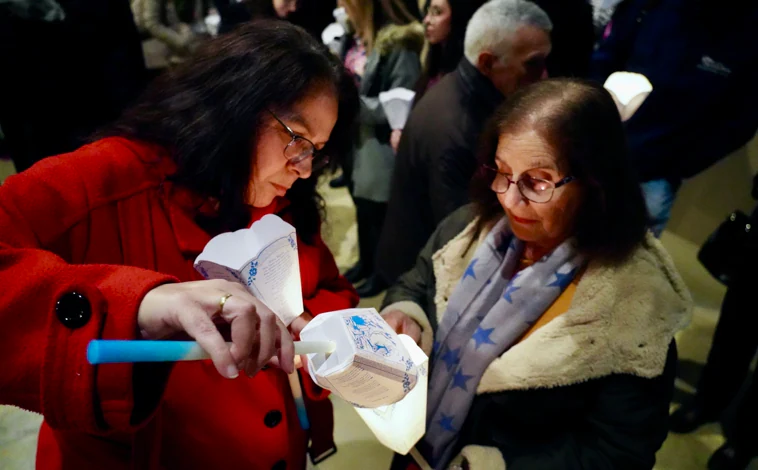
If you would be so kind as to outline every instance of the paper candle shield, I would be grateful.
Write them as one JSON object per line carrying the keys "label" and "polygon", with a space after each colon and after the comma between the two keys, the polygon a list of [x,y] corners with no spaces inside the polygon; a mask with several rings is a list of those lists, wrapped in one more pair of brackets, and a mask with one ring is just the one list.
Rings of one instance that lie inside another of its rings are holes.
{"label": "paper candle shield", "polygon": [[615,72],[609,76],[604,85],[604,86],[611,94],[618,108],[622,121],[626,121],[632,117],[652,91],[652,86],[648,79],[643,75],[629,72]]}
{"label": "paper candle shield", "polygon": [[386,447],[399,454],[406,455],[424,435],[426,427],[426,409],[428,385],[428,358],[410,337],[403,335],[398,335],[409,353],[418,371],[416,386],[401,400],[394,404],[373,409],[363,408],[355,408],[358,413],[380,442]]}
{"label": "paper candle shield", "polygon": [[394,404],[403,398],[414,389],[418,379],[418,369],[409,352],[398,336],[374,309],[350,309],[317,315],[302,331],[300,336],[303,341],[333,341],[337,348],[330,354],[312,354],[308,356],[309,373],[316,383],[334,393],[357,407],[372,408]]}
{"label": "paper candle shield", "polygon": [[411,90],[403,88],[395,88],[388,91],[379,93],[379,100],[383,108],[389,124],[392,129],[403,129],[411,111],[415,96],[415,92]]}
{"label": "paper candle shield", "polygon": [[207,279],[223,279],[243,284],[257,298],[264,302],[287,326],[303,312],[302,293],[295,228],[275,215],[266,215],[249,228],[219,235],[212,239],[197,258],[194,265],[196,270]]}

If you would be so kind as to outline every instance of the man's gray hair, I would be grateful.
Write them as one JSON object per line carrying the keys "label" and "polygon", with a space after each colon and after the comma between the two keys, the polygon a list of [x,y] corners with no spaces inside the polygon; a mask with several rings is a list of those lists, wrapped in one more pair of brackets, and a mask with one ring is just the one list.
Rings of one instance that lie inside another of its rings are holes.
{"label": "man's gray hair", "polygon": [[464,55],[472,64],[476,65],[480,54],[487,51],[502,59],[506,58],[510,51],[513,34],[522,26],[532,26],[550,32],[553,26],[547,14],[538,5],[526,0],[491,0],[479,8],[472,17],[467,26],[464,45]]}

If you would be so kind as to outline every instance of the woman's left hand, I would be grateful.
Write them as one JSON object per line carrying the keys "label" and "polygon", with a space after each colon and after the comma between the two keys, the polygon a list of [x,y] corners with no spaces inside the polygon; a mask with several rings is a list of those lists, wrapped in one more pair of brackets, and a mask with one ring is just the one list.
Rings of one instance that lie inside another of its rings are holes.
{"label": "woman's left hand", "polygon": [[422,332],[421,326],[416,321],[406,314],[398,310],[392,310],[382,315],[382,318],[399,334],[404,334],[410,337],[418,344],[420,344]]}
{"label": "woman's left hand", "polygon": [[293,336],[293,338],[298,339],[300,335],[300,333],[305,327],[313,318],[312,314],[305,312],[298,317],[290,324],[289,328]]}
{"label": "woman's left hand", "polygon": [[[300,333],[305,327],[314,317],[308,312],[304,312],[291,323],[289,327],[293,337],[293,339],[299,339]],[[305,367],[307,356],[295,356],[295,368],[297,369]],[[274,363],[276,363],[276,358],[274,358]]]}

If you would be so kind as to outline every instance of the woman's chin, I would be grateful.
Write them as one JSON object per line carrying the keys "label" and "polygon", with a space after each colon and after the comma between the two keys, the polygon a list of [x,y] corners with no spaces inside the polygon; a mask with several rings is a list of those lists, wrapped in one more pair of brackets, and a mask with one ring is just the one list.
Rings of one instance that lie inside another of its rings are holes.
{"label": "woman's chin", "polygon": [[263,208],[267,207],[272,204],[277,196],[276,194],[271,194],[269,195],[256,195],[256,198],[249,204],[253,207],[258,208]]}
{"label": "woman's chin", "polygon": [[528,243],[538,241],[539,236],[536,232],[533,227],[525,227],[519,224],[515,223],[511,223],[510,227],[514,235],[520,240]]}

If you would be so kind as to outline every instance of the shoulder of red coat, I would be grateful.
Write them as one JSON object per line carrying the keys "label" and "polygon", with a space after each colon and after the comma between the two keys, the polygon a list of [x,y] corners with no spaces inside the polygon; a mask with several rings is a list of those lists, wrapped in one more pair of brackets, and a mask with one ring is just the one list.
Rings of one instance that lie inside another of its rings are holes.
{"label": "shoulder of red coat", "polygon": [[84,146],[72,152],[44,159],[25,172],[25,176],[40,183],[55,186],[62,184],[72,185],[71,190],[84,189],[91,203],[96,205],[98,201],[119,199],[152,187],[158,187],[167,176],[175,171],[175,165],[171,160],[167,151],[160,146],[119,137],[108,137]]}

